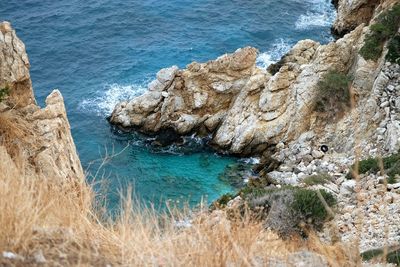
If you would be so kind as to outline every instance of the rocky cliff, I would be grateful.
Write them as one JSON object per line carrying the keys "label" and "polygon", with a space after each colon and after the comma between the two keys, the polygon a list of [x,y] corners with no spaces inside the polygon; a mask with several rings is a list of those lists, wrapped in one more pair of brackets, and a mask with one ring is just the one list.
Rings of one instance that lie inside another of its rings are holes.
{"label": "rocky cliff", "polygon": [[336,20],[332,28],[333,32],[338,35],[341,36],[354,30],[358,25],[363,24],[368,24],[373,17],[378,13],[382,11],[387,9],[398,1],[396,0],[334,0],[335,4],[338,10]]}
{"label": "rocky cliff", "polygon": [[[62,183],[70,181],[83,181],[84,175],[71,134],[62,95],[58,90],[54,90],[46,99],[46,107],[40,108],[36,103],[33,92],[29,71],[29,62],[25,47],[8,22],[1,22],[0,27],[0,89],[6,90],[8,95],[0,104],[0,147],[2,151],[7,153],[19,167],[24,169],[25,173],[32,173],[44,179],[54,179]],[[0,164],[7,164],[4,162],[0,162]]]}
{"label": "rocky cliff", "polygon": [[[353,132],[362,132],[368,141],[381,123],[380,131],[386,141],[382,148],[387,151],[395,151],[400,146],[396,132],[398,121],[392,121],[384,111],[386,104],[378,91],[389,81],[380,74],[384,65],[383,58],[375,62],[364,60],[358,53],[368,32],[368,26],[359,23],[367,22],[390,6],[391,1],[386,1],[381,4],[373,2],[353,1],[351,5],[348,1],[339,1],[339,14],[335,27],[341,31],[352,31],[340,39],[325,46],[310,40],[299,41],[281,61],[267,71],[256,67],[257,50],[250,47],[240,49],[231,54],[227,54],[206,63],[192,63],[180,71],[176,66],[161,70],[154,81],[149,84],[149,90],[144,94],[130,101],[118,104],[111,116],[110,121],[125,128],[131,128],[147,133],[162,133],[167,130],[183,135],[194,133],[212,136],[211,145],[230,153],[244,155],[261,153],[268,147],[297,140],[304,132],[312,131],[319,133],[314,139],[315,144],[326,143],[337,150],[350,152],[354,146]],[[319,115],[313,107],[319,82],[330,69],[354,77],[351,86],[356,103],[352,111],[328,121],[321,120]],[[369,16],[356,15],[365,11]],[[355,14],[356,20],[351,19],[350,13]],[[389,102],[396,101],[395,94]],[[344,143],[340,140],[344,138],[349,139]],[[383,128],[388,128],[388,132],[383,132]]]}

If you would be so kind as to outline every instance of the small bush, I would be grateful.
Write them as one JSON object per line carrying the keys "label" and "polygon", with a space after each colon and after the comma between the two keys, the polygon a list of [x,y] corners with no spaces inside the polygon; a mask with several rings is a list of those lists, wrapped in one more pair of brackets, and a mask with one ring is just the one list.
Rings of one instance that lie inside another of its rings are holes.
{"label": "small bush", "polygon": [[335,70],[331,70],[326,73],[318,83],[318,91],[315,97],[314,102],[314,110],[318,112],[326,112],[331,110],[336,112],[341,111],[350,106],[350,95],[349,86],[351,81],[350,77]]}
{"label": "small bush", "polygon": [[362,48],[361,48],[359,52],[363,57],[364,59],[369,60],[373,60],[375,61],[379,59],[382,53],[383,49],[383,43],[376,36],[372,35],[371,36],[367,36],[367,37]]}
{"label": "small bush", "polygon": [[9,92],[9,88],[10,87],[6,86],[2,88],[0,88],[0,102],[4,100],[7,95],[8,97]]}
{"label": "small bush", "polygon": [[331,181],[332,181],[332,179],[328,174],[324,173],[321,174],[313,175],[306,177],[303,181],[303,183],[310,186],[314,185],[325,184]]}
{"label": "small bush", "polygon": [[391,39],[388,45],[388,53],[386,57],[386,58],[389,62],[396,63],[400,63],[400,35],[397,35]]}
{"label": "small bush", "polygon": [[396,265],[399,266],[400,266],[400,249],[389,253],[388,252],[387,259],[387,263],[391,263]]}
{"label": "small bush", "polygon": [[[329,217],[328,212],[318,195],[317,191],[294,187],[287,186],[282,188],[274,188],[264,189],[263,192],[259,189],[246,195],[246,200],[250,208],[254,213],[256,218],[264,220],[265,226],[273,230],[283,237],[287,237],[295,233],[306,236],[308,229],[320,230],[323,224]],[[330,208],[336,204],[336,200],[333,195],[323,190],[318,190]]]}
{"label": "small bush", "polygon": [[[382,158],[383,168],[385,172],[389,177],[388,179],[388,183],[396,183],[396,175],[400,175],[400,152],[387,157]],[[380,166],[378,158],[369,158],[358,162],[359,166],[358,171],[359,174],[372,173],[377,173],[381,171]],[[347,176],[348,180],[354,178],[350,171]],[[355,164],[351,168],[355,173]]]}
{"label": "small bush", "polygon": [[214,202],[212,206],[223,207],[225,207],[229,201],[233,199],[235,196],[233,194],[227,193],[223,195],[218,199]]}
{"label": "small bush", "polygon": [[[361,256],[363,260],[364,261],[369,261],[375,258],[382,257],[384,253],[384,249],[374,249],[366,251],[362,253],[361,252]],[[386,259],[387,263],[391,263],[396,265],[400,265],[400,251],[399,249],[397,250],[389,251],[389,252],[386,257]]]}
{"label": "small bush", "polygon": [[[370,33],[366,36],[365,41],[363,46],[359,52],[364,59],[369,60],[375,60],[379,59],[382,54],[383,48],[384,43],[391,38],[396,34],[400,25],[400,5],[396,4],[392,9],[381,14],[377,19],[376,23],[370,26]],[[392,61],[392,57],[391,57],[387,59],[392,62],[396,61]]]}
{"label": "small bush", "polygon": [[[293,210],[296,212],[303,222],[307,222],[311,224],[315,229],[320,230],[323,224],[329,216],[328,212],[321,200],[316,191],[312,190],[302,189],[297,189],[294,194],[294,201],[292,205]],[[330,208],[336,204],[336,200],[333,195],[324,190],[319,190],[323,198]]]}
{"label": "small bush", "polygon": [[373,249],[371,250],[366,251],[362,253],[361,252],[361,256],[364,261],[368,261],[378,256],[380,256],[384,253],[383,249]]}

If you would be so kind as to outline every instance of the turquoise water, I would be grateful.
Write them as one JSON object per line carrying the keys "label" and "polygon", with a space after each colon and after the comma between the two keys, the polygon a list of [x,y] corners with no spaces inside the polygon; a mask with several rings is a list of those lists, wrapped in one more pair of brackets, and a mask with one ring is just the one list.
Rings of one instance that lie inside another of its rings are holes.
{"label": "turquoise water", "polygon": [[[276,60],[300,39],[310,38],[325,43],[331,38],[329,29],[335,15],[330,0],[252,0],[248,1],[238,0],[134,0],[96,1],[10,0],[0,2],[0,20],[9,20],[15,28],[19,37],[25,42],[31,63],[31,75],[38,103],[43,105],[45,97],[55,88],[59,88],[64,96],[75,142],[84,168],[109,184],[109,201],[116,204],[118,197],[115,190],[132,183],[142,199],[158,202],[162,199],[190,198],[192,204],[207,194],[210,201],[222,193],[233,190],[232,186],[218,177],[228,165],[236,163],[238,159],[216,155],[211,151],[205,150],[193,140],[194,147],[186,148],[171,147],[163,150],[154,149],[147,145],[143,137],[133,134],[126,135],[113,132],[105,119],[119,100],[130,98],[144,91],[146,84],[160,68],[176,65],[182,67],[193,61],[205,61],[247,45],[257,47],[261,53],[257,62],[262,68]],[[117,153],[99,170],[100,160],[108,151]]]}

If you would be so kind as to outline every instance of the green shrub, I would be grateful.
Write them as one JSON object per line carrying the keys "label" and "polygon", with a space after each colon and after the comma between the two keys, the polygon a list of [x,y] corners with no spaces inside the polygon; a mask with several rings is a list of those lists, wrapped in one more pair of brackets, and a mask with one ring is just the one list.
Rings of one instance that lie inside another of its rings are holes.
{"label": "green shrub", "polygon": [[[364,261],[369,261],[373,259],[378,257],[382,258],[384,253],[384,249],[380,248],[381,249],[374,249],[366,251],[360,254],[363,260]],[[397,265],[397,266],[400,265],[400,250],[399,249],[395,250],[389,251],[386,257],[386,261],[387,263],[391,263]]]}
{"label": "green shrub", "polygon": [[[294,201],[292,205],[293,210],[299,215],[303,222],[308,222],[312,224],[313,228],[320,230],[323,224],[329,216],[328,212],[323,203],[318,195],[317,191],[304,189],[296,189],[294,195]],[[319,190],[323,198],[330,208],[336,204],[336,200],[333,195],[324,190]]]}
{"label": "green shrub", "polygon": [[[296,187],[286,186],[281,188],[272,188],[261,190],[259,189],[246,195],[246,202],[255,215],[255,218],[263,220],[266,226],[276,232],[282,237],[287,237],[296,233],[305,236],[307,235],[307,231],[311,229],[320,230],[323,224],[329,217],[328,212],[318,195],[317,191]],[[318,190],[330,208],[336,204],[336,200],[333,195],[323,190]]]}
{"label": "green shrub", "polygon": [[235,197],[233,194],[227,193],[223,195],[213,203],[216,203],[214,204],[220,207],[223,207],[227,205],[227,203]]}
{"label": "green shrub", "polygon": [[320,174],[308,176],[303,180],[303,183],[310,186],[314,185],[325,184],[331,181],[332,181],[332,179],[329,175],[325,173],[322,173]]}
{"label": "green shrub", "polygon": [[341,111],[350,106],[350,95],[349,86],[352,79],[348,76],[335,70],[331,70],[326,73],[318,83],[318,90],[314,100],[314,110],[318,112],[337,111],[335,112]]}
{"label": "green shrub", "polygon": [[[397,4],[391,9],[383,13],[377,18],[377,22],[370,26],[370,33],[366,36],[363,47],[359,51],[360,55],[367,60],[375,60],[379,59],[382,53],[384,43],[391,38],[396,34],[400,25],[400,4]],[[390,57],[389,61],[394,62],[390,60],[393,57]]]}
{"label": "green shrub", "polygon": [[386,58],[389,62],[396,63],[400,63],[400,36],[399,34],[397,35],[391,39],[388,45],[388,52],[386,56]]}
{"label": "green shrub", "polygon": [[383,50],[383,42],[378,39],[375,35],[370,35],[372,36],[367,36],[363,46],[360,50],[359,53],[362,55],[364,59],[369,60],[373,60],[375,61],[380,58],[381,55]]}
{"label": "green shrub", "polygon": [[377,20],[379,24],[381,24],[386,28],[383,32],[383,33],[382,37],[387,38],[391,37],[391,36],[397,32],[400,25],[400,4],[396,4],[393,8],[383,13],[379,16]]}
{"label": "green shrub", "polygon": [[400,249],[389,253],[388,254],[386,259],[387,261],[387,263],[391,263],[396,265],[399,266],[400,266]]}
{"label": "green shrub", "polygon": [[[400,153],[397,153],[390,156],[382,158],[383,168],[385,172],[389,177],[388,179],[388,183],[396,183],[396,175],[400,175]],[[359,167],[358,172],[359,174],[372,173],[377,173],[381,170],[379,160],[378,158],[369,158],[359,162]],[[350,171],[347,176],[348,180],[354,178]],[[355,164],[351,168],[355,173]]]}
{"label": "green shrub", "polygon": [[361,252],[361,256],[363,260],[364,261],[368,261],[378,256],[382,255],[384,251],[382,250],[384,249],[373,249],[371,250],[366,251],[362,253]]}
{"label": "green shrub", "polygon": [[10,87],[6,86],[2,88],[0,88],[0,102],[4,100],[7,95],[8,97],[9,92],[9,88]]}

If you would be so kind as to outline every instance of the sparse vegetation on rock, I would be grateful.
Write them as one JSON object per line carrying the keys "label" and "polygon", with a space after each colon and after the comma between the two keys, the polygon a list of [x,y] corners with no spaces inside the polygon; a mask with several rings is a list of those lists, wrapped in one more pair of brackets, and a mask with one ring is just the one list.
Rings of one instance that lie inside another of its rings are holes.
{"label": "sparse vegetation on rock", "polygon": [[400,152],[387,157],[379,158],[368,158],[364,160],[359,161],[358,166],[358,173],[355,165],[351,166],[351,170],[347,176],[347,178],[353,178],[352,173],[357,173],[361,174],[370,173],[376,173],[380,172],[382,168],[384,173],[389,176],[388,183],[396,183],[397,179],[396,180],[396,175],[400,175]]}
{"label": "sparse vegetation on rock", "polygon": [[[367,60],[375,60],[375,61],[381,57],[383,50],[384,43],[393,37],[394,37],[398,30],[400,25],[400,4],[397,4],[390,10],[383,12],[377,19],[376,23],[370,26],[370,33],[366,36],[363,47],[360,50],[360,54]],[[396,58],[388,55],[388,60],[392,62],[396,62]],[[399,38],[394,38],[395,42]]]}
{"label": "sparse vegetation on rock", "polygon": [[[386,256],[386,262],[390,264],[400,265],[400,250],[397,246],[397,248],[388,248],[388,250]],[[362,259],[365,261],[369,261],[373,259],[379,258],[383,258],[385,253],[383,248],[379,248],[381,249],[374,249],[366,251],[362,253],[361,254]]]}
{"label": "sparse vegetation on rock", "polygon": [[4,100],[7,95],[9,94],[9,90],[10,90],[8,86],[4,86],[6,87],[0,88],[0,102]]}
{"label": "sparse vegetation on rock", "polygon": [[328,174],[324,173],[321,173],[319,174],[307,176],[308,177],[304,178],[303,183],[309,186],[323,184],[325,184],[331,181],[332,181],[332,177]]}
{"label": "sparse vegetation on rock", "polygon": [[398,34],[391,39],[388,45],[388,52],[386,58],[389,61],[395,63],[400,63],[400,35]]}
{"label": "sparse vegetation on rock", "polygon": [[329,218],[329,214],[328,210],[336,204],[336,200],[333,195],[324,190],[317,191],[296,187],[285,186],[281,188],[246,188],[242,191],[242,195],[255,215],[255,217],[264,221],[266,227],[275,230],[281,237],[287,237],[294,234],[307,235],[308,230],[320,230],[322,226]]}
{"label": "sparse vegetation on rock", "polygon": [[342,73],[335,70],[331,70],[326,73],[318,83],[318,90],[315,96],[314,101],[314,110],[318,112],[332,112],[335,114],[344,110],[350,106],[350,100],[351,96],[349,88],[350,83],[352,79],[347,75]]}

